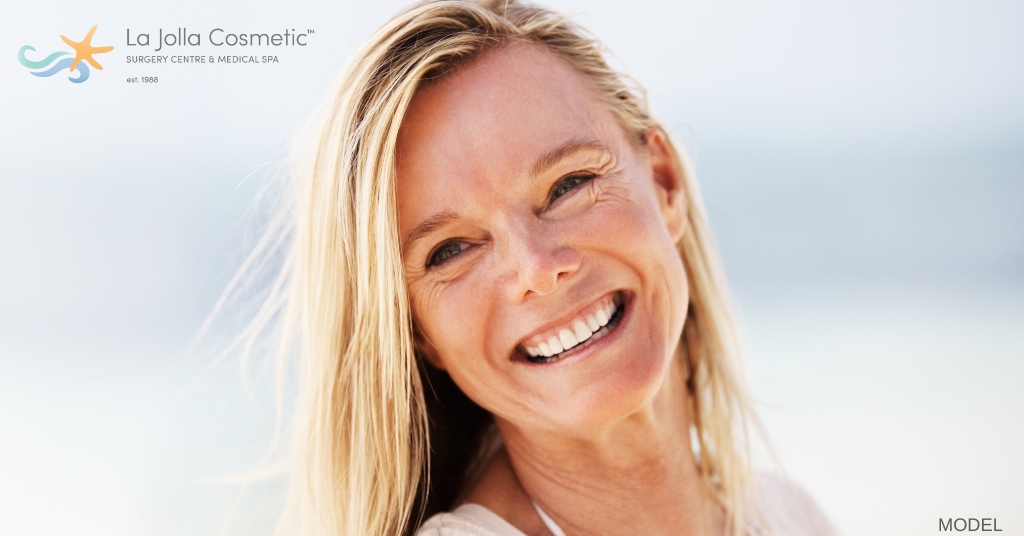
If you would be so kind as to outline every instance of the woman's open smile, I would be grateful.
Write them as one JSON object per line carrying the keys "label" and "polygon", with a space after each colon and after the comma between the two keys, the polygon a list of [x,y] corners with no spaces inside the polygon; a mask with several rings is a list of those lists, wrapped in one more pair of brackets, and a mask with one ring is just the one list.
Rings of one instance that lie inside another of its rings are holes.
{"label": "woman's open smile", "polygon": [[606,295],[582,309],[566,321],[557,321],[553,327],[544,327],[523,340],[516,348],[513,359],[524,358],[531,363],[546,364],[562,360],[570,356],[575,356],[613,332],[619,326],[627,308],[627,295],[620,291]]}

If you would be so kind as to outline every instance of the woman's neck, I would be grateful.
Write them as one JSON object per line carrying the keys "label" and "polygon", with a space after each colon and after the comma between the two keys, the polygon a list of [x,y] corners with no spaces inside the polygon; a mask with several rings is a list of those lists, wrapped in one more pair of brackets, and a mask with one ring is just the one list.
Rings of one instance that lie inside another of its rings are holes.
{"label": "woman's neck", "polygon": [[534,500],[569,534],[666,534],[690,536],[724,535],[725,516],[704,485],[690,447],[688,401],[681,367],[671,367],[662,386],[648,405],[593,438],[562,438],[521,432],[506,422],[498,422],[507,446],[495,457],[466,501],[479,503],[493,510],[528,535],[548,533],[529,501]]}

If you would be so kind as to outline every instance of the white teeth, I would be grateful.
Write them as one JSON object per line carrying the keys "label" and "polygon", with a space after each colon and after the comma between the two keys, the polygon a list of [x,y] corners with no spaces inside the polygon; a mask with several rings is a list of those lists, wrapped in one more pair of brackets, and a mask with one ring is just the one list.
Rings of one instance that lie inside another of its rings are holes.
{"label": "white teeth", "polygon": [[607,324],[609,320],[609,316],[604,308],[599,308],[596,312],[596,319],[601,327]]}
{"label": "white teeth", "polygon": [[568,350],[592,338],[594,334],[603,329],[617,312],[620,305],[612,301],[583,318],[573,319],[571,327],[561,328],[556,335],[551,336],[547,341],[540,342],[535,346],[522,346],[523,350],[533,357],[539,356],[550,357]]}
{"label": "white teeth", "polygon": [[563,349],[568,349],[576,346],[579,342],[576,337],[572,332],[564,328],[559,331],[559,339],[562,345]]}
{"label": "white teeth", "polygon": [[580,320],[576,320],[573,325],[574,334],[579,343],[591,338],[592,332],[584,322]]}
{"label": "white teeth", "polygon": [[553,336],[548,340],[548,345],[552,351],[552,355],[554,354],[561,353],[564,349],[564,348],[560,341],[558,337]]}

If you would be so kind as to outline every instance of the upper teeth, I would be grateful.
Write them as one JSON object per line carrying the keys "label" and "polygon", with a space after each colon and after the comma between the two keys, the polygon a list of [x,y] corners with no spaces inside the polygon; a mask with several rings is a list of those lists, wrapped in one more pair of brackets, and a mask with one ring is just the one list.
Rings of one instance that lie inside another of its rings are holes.
{"label": "upper teeth", "polygon": [[548,357],[572,348],[591,338],[593,334],[609,323],[611,317],[615,314],[617,307],[613,301],[598,308],[594,312],[574,319],[568,324],[558,329],[556,334],[551,335],[547,340],[541,341],[533,346],[528,345],[524,347],[527,353],[532,356],[543,356]]}

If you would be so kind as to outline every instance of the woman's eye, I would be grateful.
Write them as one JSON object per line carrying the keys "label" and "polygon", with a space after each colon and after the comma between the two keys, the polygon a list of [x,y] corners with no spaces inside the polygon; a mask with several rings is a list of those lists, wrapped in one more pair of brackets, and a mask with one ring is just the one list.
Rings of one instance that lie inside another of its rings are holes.
{"label": "woman's eye", "polygon": [[443,244],[436,249],[430,256],[428,260],[427,267],[433,267],[443,264],[469,247],[469,243],[458,241],[451,241]]}
{"label": "woman's eye", "polygon": [[559,181],[552,190],[551,193],[549,202],[553,202],[580,185],[590,181],[595,177],[591,174],[578,174],[568,176]]}

